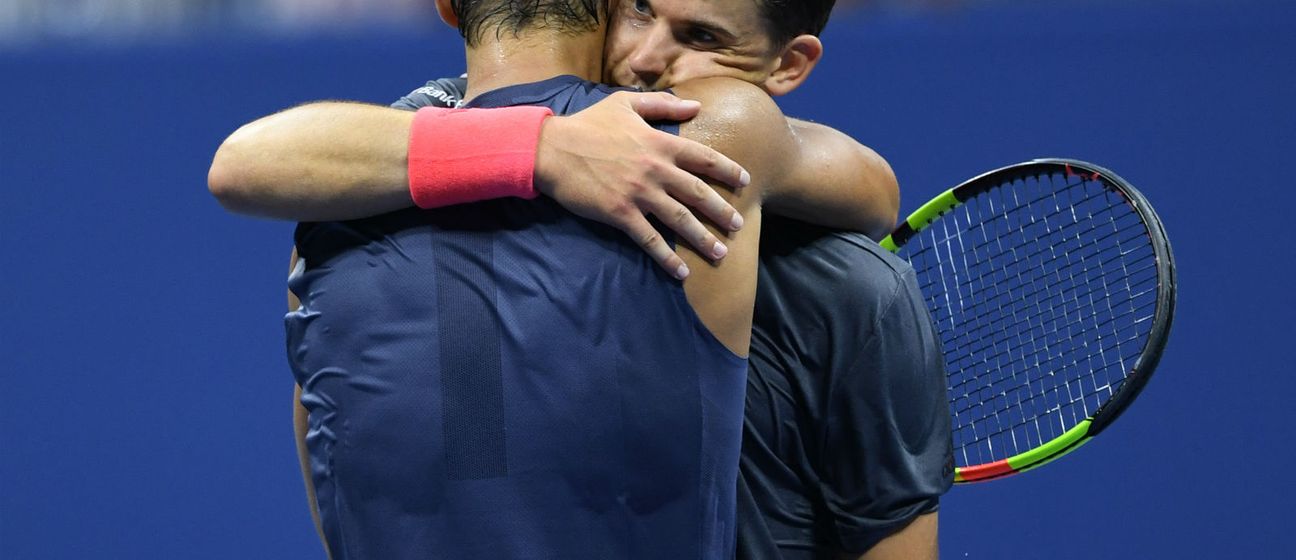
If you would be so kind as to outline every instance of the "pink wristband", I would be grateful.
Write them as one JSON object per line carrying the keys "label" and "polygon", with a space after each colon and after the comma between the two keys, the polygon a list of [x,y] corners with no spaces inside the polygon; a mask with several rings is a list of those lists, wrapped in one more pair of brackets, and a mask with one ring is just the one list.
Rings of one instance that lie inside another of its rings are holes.
{"label": "pink wristband", "polygon": [[415,205],[425,209],[506,197],[533,198],[538,196],[533,184],[535,160],[541,127],[545,118],[554,115],[551,109],[543,107],[520,106],[492,109],[462,109],[422,108],[416,114],[411,130],[408,148],[408,170],[410,191]]}

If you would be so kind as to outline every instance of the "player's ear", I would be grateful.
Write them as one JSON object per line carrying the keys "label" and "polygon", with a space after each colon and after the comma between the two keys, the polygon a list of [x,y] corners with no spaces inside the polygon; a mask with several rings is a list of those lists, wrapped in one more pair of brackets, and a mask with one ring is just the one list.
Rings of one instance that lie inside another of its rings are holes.
{"label": "player's ear", "polygon": [[805,34],[792,39],[783,49],[779,56],[777,68],[773,71],[763,84],[766,91],[775,96],[787,94],[797,88],[804,82],[823,55],[823,46],[820,40],[812,35]]}
{"label": "player's ear", "polygon": [[452,7],[451,0],[436,0],[436,8],[442,20],[451,27],[458,28],[459,26],[459,20]]}

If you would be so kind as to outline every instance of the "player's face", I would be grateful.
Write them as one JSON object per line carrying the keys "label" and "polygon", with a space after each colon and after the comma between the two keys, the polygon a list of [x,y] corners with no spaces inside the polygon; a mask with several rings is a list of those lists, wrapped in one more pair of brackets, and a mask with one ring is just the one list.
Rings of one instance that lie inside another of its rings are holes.
{"label": "player's face", "polygon": [[762,85],[779,66],[779,55],[767,33],[754,0],[614,0],[605,51],[605,81],[624,86],[635,86],[645,89],[663,89],[694,78],[726,76]]}

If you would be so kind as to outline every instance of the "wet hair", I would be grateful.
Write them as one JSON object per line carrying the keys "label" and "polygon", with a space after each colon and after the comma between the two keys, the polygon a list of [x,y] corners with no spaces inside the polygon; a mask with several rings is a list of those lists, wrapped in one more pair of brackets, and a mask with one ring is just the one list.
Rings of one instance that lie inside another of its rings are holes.
{"label": "wet hair", "polygon": [[474,46],[480,43],[485,33],[493,30],[497,37],[505,33],[519,34],[528,29],[548,29],[573,34],[595,31],[607,12],[607,0],[451,0],[451,6],[459,21],[459,31],[469,46]]}
{"label": "wet hair", "polygon": [[770,38],[776,48],[780,48],[799,35],[806,34],[818,36],[826,26],[836,0],[754,0],[758,7],[766,24]]}

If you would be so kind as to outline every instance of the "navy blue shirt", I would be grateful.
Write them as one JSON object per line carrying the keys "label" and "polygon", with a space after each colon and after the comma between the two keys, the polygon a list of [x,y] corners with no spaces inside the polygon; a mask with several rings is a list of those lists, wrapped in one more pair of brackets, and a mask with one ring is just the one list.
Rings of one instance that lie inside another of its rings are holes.
{"label": "navy blue shirt", "polygon": [[[325,535],[334,559],[551,558],[725,559],[733,556],[737,470],[747,363],[717,341],[688,305],[683,288],[619,231],[572,215],[544,197],[534,200],[505,199],[430,211],[413,209],[358,221],[300,224],[295,237],[301,262],[289,282],[302,307],[287,316],[288,352],[310,420],[307,444]],[[568,76],[489,92],[474,99],[470,106],[544,105],[561,115],[579,111],[608,96],[612,90]]]}

